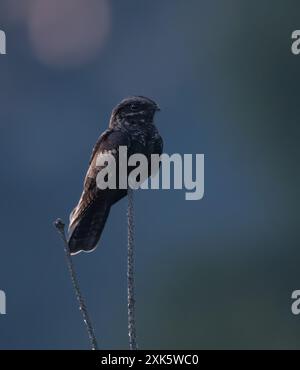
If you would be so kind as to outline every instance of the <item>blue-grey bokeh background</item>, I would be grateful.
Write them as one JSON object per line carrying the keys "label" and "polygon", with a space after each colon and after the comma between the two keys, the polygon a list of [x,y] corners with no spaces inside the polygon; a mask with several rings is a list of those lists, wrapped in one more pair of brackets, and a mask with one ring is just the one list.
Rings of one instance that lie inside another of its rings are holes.
{"label": "blue-grey bokeh background", "polygon": [[[0,56],[1,249],[0,262],[0,286],[7,294],[7,316],[0,316],[0,348],[53,349],[86,349],[88,343],[65,264],[62,245],[51,223],[59,216],[67,220],[69,212],[78,200],[92,147],[100,133],[106,128],[112,107],[124,96],[142,94],[156,99],[162,108],[157,124],[164,138],[166,153],[205,153],[205,198],[200,201],[185,201],[184,191],[141,191],[136,194],[136,239],[137,321],[140,347],[149,349],[188,348],[300,348],[300,318],[290,314],[291,292],[300,288],[299,214],[299,118],[300,58],[290,52],[292,31],[299,28],[300,1],[144,0],[0,0],[0,26],[7,34],[7,56]],[[122,200],[112,211],[99,248],[93,254],[76,256],[75,263],[102,348],[127,348],[126,279],[126,200]]]}

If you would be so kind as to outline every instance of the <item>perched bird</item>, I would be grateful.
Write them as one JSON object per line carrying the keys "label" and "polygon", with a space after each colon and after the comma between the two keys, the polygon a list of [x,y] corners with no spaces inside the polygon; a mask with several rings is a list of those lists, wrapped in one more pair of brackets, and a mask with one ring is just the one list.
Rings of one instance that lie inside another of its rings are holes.
{"label": "perched bird", "polygon": [[97,165],[97,157],[103,153],[109,153],[114,156],[118,167],[118,151],[120,146],[127,146],[128,156],[139,153],[144,154],[149,160],[152,153],[161,155],[163,148],[163,142],[154,123],[154,116],[156,112],[160,110],[158,106],[153,100],[140,96],[128,97],[115,107],[112,113],[108,128],[99,138],[94,148],[90,159],[89,166],[85,179],[83,192],[78,204],[70,215],[69,234],[68,244],[72,255],[82,251],[88,252],[94,250],[100,238],[110,211],[111,206],[127,195],[127,189],[98,189],[96,181],[97,175],[103,167]]}

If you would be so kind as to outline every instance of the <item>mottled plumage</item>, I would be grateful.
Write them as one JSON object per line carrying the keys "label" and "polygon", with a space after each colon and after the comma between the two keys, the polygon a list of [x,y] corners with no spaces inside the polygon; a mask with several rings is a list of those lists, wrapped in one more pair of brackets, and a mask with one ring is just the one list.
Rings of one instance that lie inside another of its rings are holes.
{"label": "mottled plumage", "polygon": [[[109,189],[101,190],[97,187],[96,178],[99,171],[103,168],[96,165],[97,157],[102,153],[109,153],[115,156],[118,169],[118,150],[120,146],[127,146],[128,156],[138,153],[144,154],[150,159],[151,154],[162,154],[163,142],[153,121],[155,112],[159,109],[157,104],[153,101],[145,97],[137,96],[125,99],[113,110],[108,129],[99,138],[93,150],[84,184],[84,189],[78,204],[70,215],[69,236],[69,245],[71,254],[75,254],[81,251],[92,251],[96,246],[100,238],[112,205],[127,195],[127,190],[122,189],[118,189],[113,190]],[[132,168],[127,169],[129,173]]]}

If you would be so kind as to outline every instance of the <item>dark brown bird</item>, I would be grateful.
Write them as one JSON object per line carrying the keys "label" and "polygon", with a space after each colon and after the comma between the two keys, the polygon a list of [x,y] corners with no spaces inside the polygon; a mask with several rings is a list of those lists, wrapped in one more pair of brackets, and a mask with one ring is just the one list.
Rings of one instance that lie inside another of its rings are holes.
{"label": "dark brown bird", "polygon": [[[97,166],[97,157],[103,153],[110,153],[115,157],[117,170],[119,168],[118,159],[118,151],[120,146],[127,146],[128,156],[139,153],[146,155],[149,160],[152,153],[161,155],[163,148],[163,142],[154,123],[154,115],[159,109],[158,105],[152,100],[141,96],[134,96],[124,100],[113,110],[108,128],[99,138],[93,150],[84,184],[84,189],[78,204],[70,215],[69,236],[69,246],[71,254],[76,254],[82,251],[89,252],[95,249],[100,238],[110,211],[111,206],[127,195],[127,189],[108,189],[102,190],[97,187],[96,179],[99,171],[105,167]],[[127,170],[129,174],[132,167]]]}

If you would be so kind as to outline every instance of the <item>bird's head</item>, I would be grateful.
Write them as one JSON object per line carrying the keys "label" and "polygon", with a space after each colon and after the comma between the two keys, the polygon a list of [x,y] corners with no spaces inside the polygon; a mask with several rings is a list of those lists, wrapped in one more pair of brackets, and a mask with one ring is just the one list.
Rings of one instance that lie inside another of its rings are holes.
{"label": "bird's head", "polygon": [[130,124],[152,124],[155,113],[160,110],[159,105],[152,100],[148,98],[140,96],[134,96],[125,99],[118,104],[114,109],[111,117],[110,126],[114,126],[121,122],[126,122]]}

